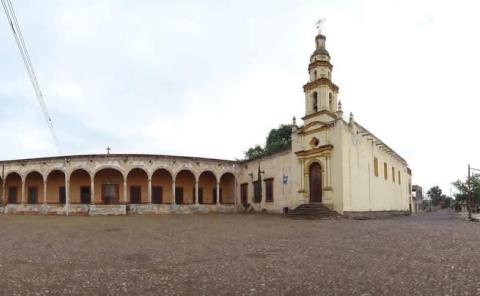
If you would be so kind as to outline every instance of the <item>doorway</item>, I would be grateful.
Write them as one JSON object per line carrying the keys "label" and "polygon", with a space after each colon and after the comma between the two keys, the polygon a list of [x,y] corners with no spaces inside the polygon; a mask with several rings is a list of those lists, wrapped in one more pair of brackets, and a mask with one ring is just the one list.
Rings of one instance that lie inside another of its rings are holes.
{"label": "doorway", "polygon": [[309,172],[309,178],[310,198],[310,202],[322,202],[322,193],[321,172],[321,167],[319,163],[315,162],[310,165]]}

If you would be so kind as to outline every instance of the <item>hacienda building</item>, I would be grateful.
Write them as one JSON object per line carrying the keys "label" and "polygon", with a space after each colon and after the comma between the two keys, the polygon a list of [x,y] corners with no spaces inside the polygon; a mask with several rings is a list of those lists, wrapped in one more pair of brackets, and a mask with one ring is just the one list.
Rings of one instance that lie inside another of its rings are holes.
{"label": "hacienda building", "polygon": [[325,46],[326,37],[319,33],[315,39],[315,50],[311,56],[308,68],[309,80],[303,87],[305,95],[305,113],[302,126],[298,126],[294,117],[292,125],[292,144],[290,148],[274,154],[250,160],[237,161],[175,156],[123,154],[84,155],[1,161],[0,190],[3,213],[27,213],[73,215],[119,214],[263,211],[281,213],[305,204],[317,204],[343,215],[362,215],[410,212],[412,207],[411,186],[411,172],[406,161],[372,133],[355,121],[351,113],[347,122],[343,118],[342,106],[338,98],[338,86],[332,82],[332,66],[329,54]]}

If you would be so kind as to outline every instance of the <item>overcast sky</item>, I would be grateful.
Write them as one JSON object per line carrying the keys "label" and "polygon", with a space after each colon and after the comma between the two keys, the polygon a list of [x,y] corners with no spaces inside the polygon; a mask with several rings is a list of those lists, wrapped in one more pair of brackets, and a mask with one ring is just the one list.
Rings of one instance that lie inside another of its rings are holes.
{"label": "overcast sky", "polygon": [[[113,153],[145,153],[183,155],[231,159],[240,158],[249,146],[265,143],[265,136],[270,129],[304,115],[304,97],[302,86],[308,79],[308,59],[314,49],[315,21],[319,18],[328,18],[324,31],[334,67],[333,80],[340,88],[339,97],[343,104],[346,118],[351,111],[357,121],[374,133],[406,159],[413,171],[415,183],[427,188],[438,183],[448,195],[451,182],[466,175],[468,162],[480,168],[479,74],[480,54],[478,4],[474,1],[403,0],[331,1],[274,0],[268,1],[101,1],[54,1],[12,0],[64,153],[69,154],[105,153],[105,148],[111,145]],[[57,155],[27,76],[3,11],[0,20],[0,160]]]}

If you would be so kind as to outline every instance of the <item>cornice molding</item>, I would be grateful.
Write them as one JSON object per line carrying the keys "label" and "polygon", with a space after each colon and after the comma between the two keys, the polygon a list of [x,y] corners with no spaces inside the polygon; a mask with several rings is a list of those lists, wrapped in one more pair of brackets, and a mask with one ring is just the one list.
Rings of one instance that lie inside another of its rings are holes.
{"label": "cornice molding", "polygon": [[330,87],[329,88],[336,92],[338,92],[339,89],[338,86],[331,82],[331,80],[327,78],[323,77],[320,78],[312,82],[310,82],[304,85],[303,87],[305,92],[309,90],[311,90],[317,87],[322,85],[326,85]]}
{"label": "cornice molding", "polygon": [[309,65],[308,69],[309,71],[314,68],[324,66],[330,69],[331,70],[333,69],[333,65],[328,61],[324,61],[316,60],[318,61],[311,62]]}

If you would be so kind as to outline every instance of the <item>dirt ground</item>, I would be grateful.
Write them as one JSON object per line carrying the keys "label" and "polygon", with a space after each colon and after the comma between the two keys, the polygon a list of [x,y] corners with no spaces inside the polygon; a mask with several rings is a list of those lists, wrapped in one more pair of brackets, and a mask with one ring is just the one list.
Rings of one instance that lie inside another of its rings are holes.
{"label": "dirt ground", "polygon": [[0,295],[51,295],[55,294],[102,295],[135,294],[150,295],[402,295],[480,295],[480,223],[468,222],[448,212],[436,213],[379,220],[356,221],[344,219],[312,221],[294,220],[274,215],[232,214],[135,216],[113,217],[84,217],[0,216]]}

